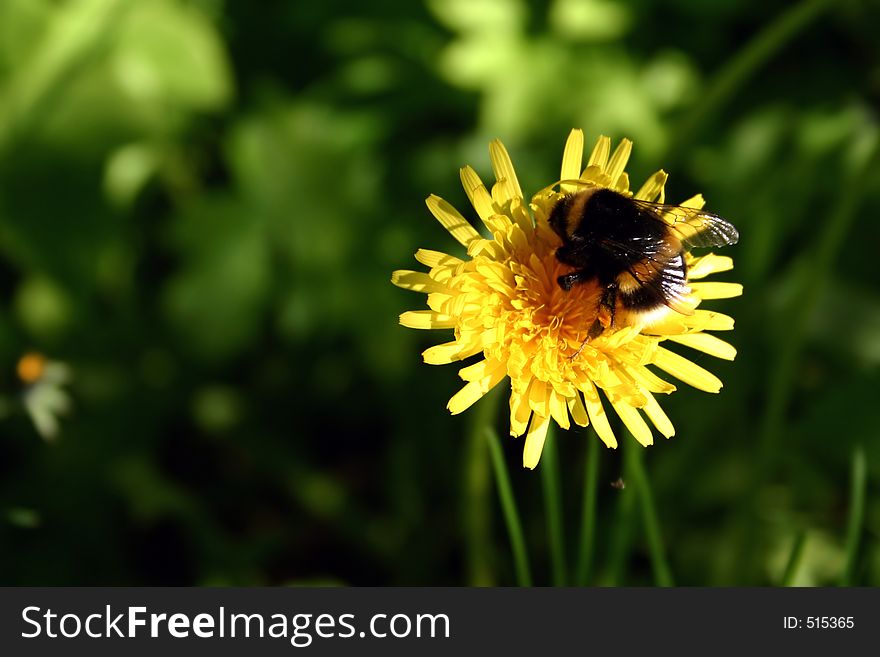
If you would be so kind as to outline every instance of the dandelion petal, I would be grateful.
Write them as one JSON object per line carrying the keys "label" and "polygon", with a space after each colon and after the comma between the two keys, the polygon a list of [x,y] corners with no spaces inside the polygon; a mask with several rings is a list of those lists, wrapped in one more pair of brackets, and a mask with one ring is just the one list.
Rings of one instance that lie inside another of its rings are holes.
{"label": "dandelion petal", "polygon": [[427,273],[404,270],[399,270],[392,273],[391,282],[395,285],[402,288],[418,292],[428,293],[435,292],[444,292],[448,291],[446,287],[433,279]]}
{"label": "dandelion petal", "polygon": [[468,198],[482,220],[486,223],[495,213],[492,198],[479,176],[471,167],[467,166],[460,170],[461,181]]}
{"label": "dandelion petal", "polygon": [[692,261],[688,268],[688,278],[691,280],[701,279],[710,274],[727,271],[733,269],[733,262],[732,258],[709,253]]}
{"label": "dandelion petal", "polygon": [[523,467],[530,469],[534,469],[538,463],[542,452],[549,426],[550,418],[534,414],[526,437],[523,453]]}
{"label": "dandelion petal", "polygon": [[663,202],[664,198],[664,186],[668,176],[664,171],[660,170],[650,177],[635,195],[635,198],[652,202]]}
{"label": "dandelion petal", "polygon": [[675,433],[674,426],[662,408],[651,393],[646,393],[647,402],[643,409],[653,424],[662,435],[667,438],[671,438]]}
{"label": "dandelion petal", "polygon": [[704,300],[723,299],[736,297],[742,295],[743,289],[742,285],[737,283],[719,282],[697,282],[690,285],[694,293]]}
{"label": "dandelion petal", "polygon": [[457,210],[447,202],[441,198],[435,195],[431,195],[426,200],[426,204],[433,215],[459,243],[466,247],[472,242],[480,238],[479,233],[459,214]]}
{"label": "dandelion petal", "polygon": [[501,186],[504,202],[508,202],[514,198],[522,198],[522,193],[512,162],[506,149],[500,141],[496,139],[490,143],[490,157],[494,173]]}
{"label": "dandelion petal", "polygon": [[610,178],[612,182],[616,182],[622,174],[631,154],[632,146],[632,142],[627,139],[623,139],[615,150],[609,161],[605,172]]}
{"label": "dandelion petal", "polygon": [[619,402],[612,404],[615,410],[627,428],[641,445],[646,446],[653,444],[653,436],[650,428],[641,416],[638,410],[632,406],[624,402]]}
{"label": "dandelion petal", "polygon": [[584,399],[590,420],[596,432],[600,438],[609,448],[617,448],[617,442],[600,399],[598,392],[592,383],[588,381],[588,385],[583,389]]}
{"label": "dandelion petal", "polygon": [[610,153],[610,138],[606,136],[600,136],[589,158],[587,166],[590,167],[594,166],[599,168],[600,170],[604,170],[608,162],[608,158]]}
{"label": "dandelion petal", "polygon": [[711,334],[701,332],[699,333],[686,334],[675,336],[670,336],[669,340],[684,345],[715,357],[727,360],[734,360],[737,353],[735,347]]}
{"label": "dandelion petal", "polygon": [[696,388],[707,392],[716,393],[720,391],[722,383],[717,377],[701,367],[683,357],[668,350],[659,348],[653,364],[682,381]]}
{"label": "dandelion petal", "polygon": [[[573,180],[578,178],[580,174],[583,158],[584,136],[583,131],[579,129],[574,129],[570,133],[565,145],[562,161],[560,180]],[[570,193],[576,190],[576,186],[565,183],[561,183],[560,188],[563,193]]]}
{"label": "dandelion petal", "polygon": [[430,329],[453,328],[456,324],[457,320],[453,317],[447,315],[443,315],[430,310],[421,310],[419,311],[407,311],[401,314],[399,319],[400,324],[409,328],[420,329]]}
{"label": "dandelion petal", "polygon": [[415,255],[416,260],[422,264],[431,268],[438,267],[450,267],[463,263],[460,259],[442,252],[425,249],[418,249]]}

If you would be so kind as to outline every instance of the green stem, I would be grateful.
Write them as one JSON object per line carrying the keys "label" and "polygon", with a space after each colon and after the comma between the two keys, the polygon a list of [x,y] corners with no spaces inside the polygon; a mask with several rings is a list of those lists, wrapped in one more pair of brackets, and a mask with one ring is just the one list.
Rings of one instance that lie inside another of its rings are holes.
{"label": "green stem", "polygon": [[462,511],[464,519],[467,573],[467,581],[470,586],[491,586],[496,582],[493,570],[491,531],[490,471],[489,454],[486,444],[484,432],[486,427],[493,427],[503,386],[496,386],[474,408],[468,434],[463,497],[464,507]]}
{"label": "green stem", "polygon": [[[624,486],[618,490],[618,501],[614,531],[611,541],[611,554],[609,568],[610,580],[613,585],[620,586],[626,584],[625,577],[625,570],[631,556],[633,539],[636,523],[635,509],[636,497],[636,492],[631,484],[633,479],[632,465],[625,455],[625,446],[624,449],[622,481]],[[618,430],[617,435],[623,435]]]}
{"label": "green stem", "polygon": [[649,549],[656,585],[666,587],[673,586],[674,582],[665,552],[651,486],[644,466],[642,448],[633,440],[624,449],[624,457],[628,463],[628,468],[638,495],[642,512],[642,518]]}
{"label": "green stem", "polygon": [[579,586],[588,586],[591,580],[595,546],[598,485],[599,438],[591,434],[587,439],[581,531],[579,545],[579,553],[576,572],[575,583]]}
{"label": "green stem", "polygon": [[683,153],[687,152],[692,141],[709,119],[733,97],[747,81],[779,51],[822,14],[831,4],[830,0],[803,0],[785,11],[774,20],[770,22],[718,72],[691,112],[681,123],[676,136],[672,141],[672,150],[664,160],[672,168]]}
{"label": "green stem", "polygon": [[540,467],[550,552],[553,584],[557,586],[565,586],[567,579],[564,538],[562,502],[558,455],[555,432],[551,426],[548,430],[543,449]]}
{"label": "green stem", "polygon": [[496,433],[492,428],[487,427],[483,433],[488,442],[492,460],[499,497],[508,531],[514,560],[517,582],[519,586],[532,586],[532,580],[523,532],[517,508],[513,494],[502,449]]}
{"label": "green stem", "polygon": [[865,453],[862,447],[858,445],[853,454],[851,488],[851,498],[847,532],[845,565],[840,585],[847,586],[854,586],[860,539],[864,522],[867,481],[867,469]]}
{"label": "green stem", "polygon": [[781,580],[781,586],[785,587],[789,587],[793,585],[794,579],[801,561],[806,541],[806,531],[802,530],[797,534]]}

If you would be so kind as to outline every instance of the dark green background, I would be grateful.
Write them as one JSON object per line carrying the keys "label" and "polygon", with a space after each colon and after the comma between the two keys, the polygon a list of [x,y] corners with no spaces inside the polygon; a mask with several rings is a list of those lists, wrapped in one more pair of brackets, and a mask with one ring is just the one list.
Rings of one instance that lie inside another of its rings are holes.
{"label": "dark green background", "polygon": [[[5,412],[0,428],[0,584],[511,584],[514,580],[507,538],[485,460],[468,457],[474,411],[450,418],[444,404],[460,386],[455,368],[421,365],[420,350],[447,337],[398,327],[398,313],[423,306],[424,297],[390,286],[392,269],[418,267],[411,256],[419,246],[462,253],[423,207],[424,196],[439,193],[473,219],[458,181],[458,167],[468,163],[489,179],[488,140],[504,140],[528,194],[555,180],[569,129],[634,139],[633,186],[661,166],[671,173],[667,199],[679,201],[699,191],[741,230],[735,271],[717,278],[744,283],[744,297],[712,305],[737,317],[735,363],[696,358],[726,382],[720,396],[682,388],[663,403],[679,435],[644,452],[672,572],[680,585],[777,584],[800,536],[802,549],[789,583],[835,584],[845,569],[853,461],[860,445],[867,464],[866,513],[853,524],[850,584],[880,584],[880,442],[880,246],[880,163],[877,153],[880,70],[877,2],[841,2],[437,0],[426,2],[183,0],[0,0],[0,384]],[[621,474],[620,451],[601,450],[596,584],[653,582],[643,532],[624,491],[606,485]],[[74,408],[53,445],[41,440],[21,408],[14,363],[31,348],[72,366]],[[504,440],[537,583],[549,582],[540,473],[520,470],[522,441]],[[583,431],[558,434],[569,557],[574,560],[586,441],[597,438]]]}

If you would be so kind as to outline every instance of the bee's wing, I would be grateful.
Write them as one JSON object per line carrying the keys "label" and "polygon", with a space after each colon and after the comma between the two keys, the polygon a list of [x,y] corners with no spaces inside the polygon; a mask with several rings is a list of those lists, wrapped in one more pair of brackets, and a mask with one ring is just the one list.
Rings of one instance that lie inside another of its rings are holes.
{"label": "bee's wing", "polygon": [[666,306],[683,315],[692,315],[694,311],[693,305],[686,298],[690,291],[687,282],[683,259],[679,256],[662,267],[652,261],[645,261],[646,265],[653,271],[654,275],[646,277],[642,275],[634,268],[628,272],[636,279],[640,286],[647,288],[653,291],[657,297],[661,299]]}
{"label": "bee's wing", "polygon": [[684,315],[693,315],[693,307],[686,298],[690,291],[687,281],[686,270],[683,257],[677,252],[670,251],[670,245],[663,241],[651,240],[639,240],[628,244],[606,239],[601,244],[607,251],[619,253],[638,260],[637,264],[627,267],[627,271],[640,286],[648,289],[669,308]]}
{"label": "bee's wing", "polygon": [[736,244],[739,238],[738,230],[725,219],[715,214],[698,209],[679,206],[655,203],[633,199],[634,203],[646,214],[667,224],[681,241],[685,248],[714,247]]}

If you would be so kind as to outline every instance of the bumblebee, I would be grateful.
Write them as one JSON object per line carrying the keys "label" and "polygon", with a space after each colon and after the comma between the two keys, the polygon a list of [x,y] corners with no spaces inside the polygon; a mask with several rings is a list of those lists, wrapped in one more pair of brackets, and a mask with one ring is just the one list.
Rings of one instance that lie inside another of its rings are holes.
{"label": "bumblebee", "polygon": [[694,247],[718,247],[737,243],[739,236],[734,226],[720,216],[696,209],[637,200],[607,188],[590,188],[563,196],[551,210],[547,221],[563,242],[554,255],[560,263],[573,267],[571,272],[558,277],[557,284],[567,292],[577,285],[593,281],[600,289],[596,318],[588,332],[588,340],[598,337],[606,328],[633,323],[667,308],[686,315],[694,314],[686,298],[689,293],[685,252]]}

